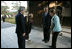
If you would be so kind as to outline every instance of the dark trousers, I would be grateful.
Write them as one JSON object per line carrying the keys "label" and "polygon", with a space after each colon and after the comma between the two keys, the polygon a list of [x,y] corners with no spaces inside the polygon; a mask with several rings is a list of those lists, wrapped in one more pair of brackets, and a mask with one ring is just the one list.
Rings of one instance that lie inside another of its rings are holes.
{"label": "dark trousers", "polygon": [[53,32],[52,41],[52,47],[55,48],[56,48],[56,43],[58,35],[60,32]]}
{"label": "dark trousers", "polygon": [[25,48],[25,39],[22,34],[17,34],[18,40],[18,44],[19,48]]}
{"label": "dark trousers", "polygon": [[29,39],[29,35],[31,31],[32,25],[31,23],[28,23],[26,27],[26,34],[25,39]]}
{"label": "dark trousers", "polygon": [[5,18],[3,18],[3,22],[5,22]]}
{"label": "dark trousers", "polygon": [[44,39],[45,41],[49,41],[50,37],[50,27],[43,27],[43,29]]}

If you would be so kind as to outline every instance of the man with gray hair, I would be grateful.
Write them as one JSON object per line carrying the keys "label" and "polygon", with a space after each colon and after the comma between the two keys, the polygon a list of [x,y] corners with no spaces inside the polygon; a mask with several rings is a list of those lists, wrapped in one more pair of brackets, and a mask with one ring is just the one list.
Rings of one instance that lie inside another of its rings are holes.
{"label": "man with gray hair", "polygon": [[16,27],[16,32],[18,39],[18,44],[19,48],[25,48],[25,36],[26,32],[25,27],[26,26],[25,22],[26,24],[25,19],[23,13],[24,15],[24,11],[25,7],[20,7],[18,11],[18,13],[15,17]]}

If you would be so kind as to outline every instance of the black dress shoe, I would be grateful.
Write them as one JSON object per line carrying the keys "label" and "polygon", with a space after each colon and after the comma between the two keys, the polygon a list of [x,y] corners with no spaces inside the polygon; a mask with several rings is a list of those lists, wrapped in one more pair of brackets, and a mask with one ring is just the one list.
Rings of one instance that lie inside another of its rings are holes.
{"label": "black dress shoe", "polygon": [[51,48],[52,48],[52,46],[48,46]]}
{"label": "black dress shoe", "polygon": [[44,39],[41,41],[46,41]]}
{"label": "black dress shoe", "polygon": [[43,41],[46,43],[48,43],[48,40],[45,40],[47,41]]}
{"label": "black dress shoe", "polygon": [[45,39],[41,40],[46,43],[49,41],[47,40],[43,40]]}
{"label": "black dress shoe", "polygon": [[51,48],[57,48],[54,46],[48,46]]}

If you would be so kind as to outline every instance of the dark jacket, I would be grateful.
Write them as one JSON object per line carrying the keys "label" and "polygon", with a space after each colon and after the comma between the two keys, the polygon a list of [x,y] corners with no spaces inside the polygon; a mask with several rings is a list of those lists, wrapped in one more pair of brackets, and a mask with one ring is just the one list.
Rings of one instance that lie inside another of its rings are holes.
{"label": "dark jacket", "polygon": [[21,34],[26,33],[26,32],[25,28],[26,24],[24,16],[20,13],[19,13],[15,16],[16,26],[16,33]]}
{"label": "dark jacket", "polygon": [[42,15],[42,17],[43,27],[47,27],[51,25],[51,15],[50,17],[49,13],[47,13],[46,17],[44,12]]}

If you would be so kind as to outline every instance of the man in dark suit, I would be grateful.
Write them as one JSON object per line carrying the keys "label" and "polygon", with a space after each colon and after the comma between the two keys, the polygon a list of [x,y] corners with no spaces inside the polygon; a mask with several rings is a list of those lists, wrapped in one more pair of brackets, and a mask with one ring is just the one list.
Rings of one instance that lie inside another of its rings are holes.
{"label": "man in dark suit", "polygon": [[5,22],[6,15],[4,15],[2,16],[3,22]]}
{"label": "man in dark suit", "polygon": [[24,13],[24,7],[20,7],[18,11],[18,13],[15,17],[16,25],[16,31],[18,39],[18,44],[19,48],[25,48],[25,35],[26,31],[25,28],[26,24],[25,23],[25,19],[23,15]]}
{"label": "man in dark suit", "polygon": [[50,28],[51,22],[51,18],[48,11],[48,6],[45,6],[44,11],[44,13],[42,15],[43,26],[44,38],[42,41],[44,41],[46,43],[49,41],[50,37]]}

